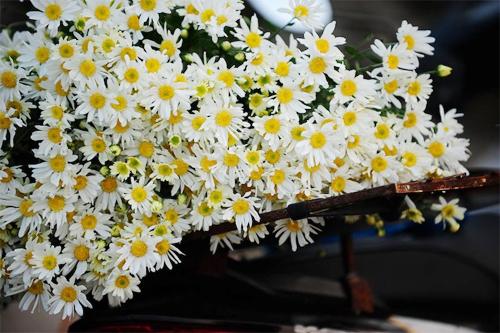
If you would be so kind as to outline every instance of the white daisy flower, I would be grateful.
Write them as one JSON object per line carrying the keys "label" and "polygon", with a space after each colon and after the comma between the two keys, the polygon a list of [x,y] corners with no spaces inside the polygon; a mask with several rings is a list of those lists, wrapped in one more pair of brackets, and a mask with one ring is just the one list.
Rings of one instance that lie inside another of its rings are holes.
{"label": "white daisy flower", "polygon": [[156,249],[156,245],[162,238],[155,236],[151,236],[145,233],[140,236],[125,241],[124,245],[116,251],[120,255],[117,262],[121,262],[124,261],[123,270],[128,271],[132,274],[136,274],[140,277],[144,276],[148,270],[150,271],[154,271],[156,266],[161,258]]}
{"label": "white daisy flower", "polygon": [[301,247],[314,242],[312,238],[311,239],[311,234],[316,234],[320,229],[311,223],[306,219],[296,221],[289,219],[284,220],[280,220],[275,222],[274,232],[276,237],[278,240],[278,244],[281,245],[289,239],[292,247],[292,251],[295,252],[297,249],[297,245]]}
{"label": "white daisy flower", "polygon": [[80,9],[76,2],[60,0],[34,0],[32,3],[35,8],[40,11],[31,11],[26,14],[31,19],[37,21],[37,26],[40,28],[46,28],[52,36],[56,35],[59,25],[63,25],[66,26],[68,21],[73,21]]}
{"label": "white daisy flower", "polygon": [[406,44],[408,50],[415,52],[421,58],[424,54],[429,55],[433,55],[434,48],[430,44],[435,42],[435,38],[431,37],[429,30],[418,30],[418,27],[410,24],[405,20],[403,20],[401,26],[397,32],[397,38],[400,44]]}
{"label": "white daisy flower", "polygon": [[125,200],[127,200],[133,210],[142,213],[150,213],[151,209],[152,197],[154,193],[155,183],[152,181],[146,184],[145,178],[142,178],[137,181],[132,177],[130,186],[124,187],[119,189]]}
{"label": "white daisy flower", "polygon": [[365,105],[375,97],[375,85],[373,80],[367,80],[361,75],[356,75],[356,70],[351,70],[341,69],[339,72],[335,73],[333,79],[337,85],[333,88],[334,96],[331,102],[333,104],[343,104],[355,100],[361,104]]}
{"label": "white daisy flower", "polygon": [[[431,207],[432,210],[440,212],[435,219],[435,223],[446,222],[448,223],[451,231],[455,232],[459,230],[460,226],[457,221],[463,220],[466,209],[458,205],[459,199],[455,199],[448,201],[440,195],[439,199],[439,203],[434,203]],[[443,223],[443,228],[445,225]]]}
{"label": "white daisy flower", "polygon": [[50,314],[57,314],[63,311],[62,319],[73,316],[75,311],[79,316],[83,315],[83,307],[93,308],[91,304],[87,299],[83,292],[88,288],[82,285],[76,285],[73,277],[69,281],[63,276],[57,278],[57,281],[52,290],[54,296],[51,297],[49,301],[50,309]]}
{"label": "white daisy flower", "polygon": [[224,248],[228,247],[227,248],[231,250],[233,250],[232,244],[240,244],[242,239],[241,238],[237,231],[232,231],[224,233],[215,235],[210,237],[210,251],[214,254],[219,247]]}
{"label": "white daisy flower", "polygon": [[27,311],[31,306],[31,313],[34,313],[38,306],[40,304],[45,311],[48,311],[49,309],[50,288],[48,284],[45,283],[41,280],[35,280],[30,284],[25,293],[21,299],[19,303],[19,308],[23,311]]}
{"label": "white daisy flower", "polygon": [[111,219],[111,215],[103,214],[96,210],[89,207],[84,207],[84,213],[75,217],[75,221],[70,225],[70,231],[72,235],[83,238],[89,240],[93,239],[97,236],[104,239],[110,236],[110,226],[112,223]]}
{"label": "white daisy flower", "polygon": [[247,231],[252,225],[253,221],[260,222],[260,217],[256,209],[260,208],[260,204],[255,197],[251,197],[248,191],[244,196],[237,194],[233,194],[225,204],[227,208],[224,210],[223,219],[226,220],[231,220],[234,218],[238,232]]}
{"label": "white daisy flower", "polygon": [[254,51],[258,50],[263,47],[269,42],[265,39],[269,36],[268,32],[264,33],[259,29],[258,24],[258,19],[255,14],[251,17],[250,24],[250,28],[247,24],[244,19],[240,19],[239,23],[240,23],[241,28],[235,28],[233,34],[239,41],[234,42],[232,43],[234,47],[239,48],[248,49]]}
{"label": "white daisy flower", "polygon": [[43,243],[36,246],[33,251],[32,257],[29,261],[33,268],[33,276],[41,280],[45,280],[49,281],[60,272],[60,265],[66,263],[67,258],[61,254],[61,247],[58,246],[56,247],[46,243]]}
{"label": "white daisy flower", "polygon": [[133,293],[141,292],[138,286],[140,282],[138,278],[132,275],[127,272],[122,271],[118,269],[114,269],[110,274],[108,279],[106,280],[105,287],[103,291],[103,295],[111,295],[119,298],[122,303],[128,300],[133,298]]}
{"label": "white daisy flower", "polygon": [[415,223],[419,224],[424,223],[425,219],[422,213],[411,199],[409,196],[405,196],[405,202],[408,208],[401,213],[401,218],[409,220]]}
{"label": "white daisy flower", "polygon": [[289,0],[289,8],[280,8],[279,11],[284,13],[291,14],[294,18],[298,20],[308,27],[314,30],[322,28],[323,24],[321,20],[321,14],[324,10],[323,5],[319,1],[315,0]]}

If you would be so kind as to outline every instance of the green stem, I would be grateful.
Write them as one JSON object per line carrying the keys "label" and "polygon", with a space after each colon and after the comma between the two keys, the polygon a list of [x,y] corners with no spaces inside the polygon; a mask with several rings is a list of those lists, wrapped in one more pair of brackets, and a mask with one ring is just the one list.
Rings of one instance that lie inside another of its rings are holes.
{"label": "green stem", "polygon": [[293,21],[297,18],[296,17],[292,17],[288,22],[272,34],[269,39],[273,39],[274,38],[284,29],[289,26],[293,25]]}

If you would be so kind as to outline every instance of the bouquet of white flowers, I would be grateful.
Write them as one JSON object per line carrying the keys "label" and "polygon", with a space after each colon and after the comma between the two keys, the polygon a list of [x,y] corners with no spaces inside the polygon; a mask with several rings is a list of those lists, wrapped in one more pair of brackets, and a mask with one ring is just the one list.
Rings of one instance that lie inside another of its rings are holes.
{"label": "bouquet of white flowers", "polygon": [[[99,300],[106,296],[111,305],[121,304],[138,292],[140,279],[150,272],[179,263],[183,253],[179,250],[183,237],[193,231],[205,231],[225,221],[234,222],[236,230],[211,237],[211,250],[240,243],[244,239],[257,243],[270,233],[265,224],[252,225],[262,213],[301,201],[338,195],[386,184],[446,176],[467,172],[461,163],[468,159],[468,140],[456,137],[464,131],[457,119],[462,114],[440,108],[440,122],[434,123],[424,109],[432,90],[431,74],[448,75],[451,69],[443,66],[434,71],[418,74],[419,59],[433,53],[431,33],[403,21],[391,43],[374,40],[370,48],[361,51],[345,45],[345,39],[334,35],[335,21],[318,34],[320,9],[314,0],[293,0],[287,10],[292,22],[299,20],[311,29],[301,38],[285,40],[260,29],[257,17],[242,17],[242,0],[31,0],[36,10],[28,13],[28,31],[3,30],[0,41],[0,295],[4,296],[22,295],[20,306],[23,310],[39,307],[68,317],[90,306],[89,297]],[[281,244],[290,240],[293,250],[312,242],[321,225],[317,219],[289,220],[276,221],[273,232]],[[463,218],[464,209],[441,198],[432,208],[439,212],[436,222],[447,221],[453,231],[458,229],[457,219]],[[410,199],[403,217],[422,223],[422,214]]]}

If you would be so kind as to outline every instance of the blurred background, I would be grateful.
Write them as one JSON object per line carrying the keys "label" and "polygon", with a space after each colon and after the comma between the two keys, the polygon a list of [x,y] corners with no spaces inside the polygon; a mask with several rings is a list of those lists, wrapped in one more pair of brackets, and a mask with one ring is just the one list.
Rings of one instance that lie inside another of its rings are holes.
{"label": "blurred background", "polygon": [[[417,228],[409,224],[388,229],[386,238],[377,238],[374,231],[355,234],[355,249],[358,272],[368,280],[377,299],[392,312],[401,315],[438,321],[483,331],[499,332],[499,206],[493,206],[469,213],[460,231],[456,234],[444,233],[431,225]],[[420,68],[424,71],[434,69],[439,63],[453,67],[452,76],[445,78],[436,78],[434,83],[435,91],[430,98],[428,111],[437,117],[440,103],[447,109],[456,108],[464,114],[465,136],[470,138],[472,155],[467,167],[499,169],[499,31],[500,1],[393,1],[325,0],[325,20],[337,20],[335,35],[346,37],[350,45],[359,45],[370,33],[386,41],[394,41],[396,31],[403,19],[423,29],[430,29],[436,39],[434,57],[426,57]],[[276,248],[271,242],[260,247],[236,251],[230,255],[237,261],[232,267],[236,271],[267,286],[295,289],[304,288],[313,293],[321,293],[328,289],[335,294],[335,288],[326,283],[342,275],[337,236],[322,235],[314,245],[300,249],[293,255],[288,247]],[[0,331],[64,331],[68,324],[43,314],[30,315],[19,314],[13,303],[0,316]],[[254,10],[263,19],[280,26],[288,20],[273,16],[273,8],[286,6],[289,0],[247,0],[248,15]],[[29,1],[23,2],[0,0],[0,24],[4,26],[23,20],[30,7]],[[292,31],[300,32],[301,26],[293,26]]]}

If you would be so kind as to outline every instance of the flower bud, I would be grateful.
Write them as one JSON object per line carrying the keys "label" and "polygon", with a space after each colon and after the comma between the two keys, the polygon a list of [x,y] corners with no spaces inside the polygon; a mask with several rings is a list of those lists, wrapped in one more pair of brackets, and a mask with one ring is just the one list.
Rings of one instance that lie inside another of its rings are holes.
{"label": "flower bud", "polygon": [[102,174],[100,175],[107,176],[110,174],[110,170],[109,167],[105,166],[102,166],[99,171]]}
{"label": "flower bud", "polygon": [[230,42],[228,41],[224,41],[221,45],[223,50],[226,51],[230,50],[232,46]]}
{"label": "flower bud", "polygon": [[111,152],[114,157],[115,155],[115,157],[120,155],[122,151],[122,149],[117,145],[111,145],[110,148],[110,152]]}
{"label": "flower bud", "polygon": [[169,142],[172,147],[178,147],[182,142],[182,140],[180,136],[179,135],[175,135],[171,137],[170,136]]}
{"label": "flower bud", "polygon": [[460,228],[460,224],[459,224],[456,222],[449,222],[450,231],[453,233],[456,233]]}
{"label": "flower bud", "polygon": [[443,77],[449,76],[451,74],[452,70],[452,68],[448,66],[440,64],[440,65],[437,66],[437,72],[438,76]]}
{"label": "flower bud", "polygon": [[187,195],[186,195],[182,193],[178,195],[177,200],[178,204],[185,204],[187,201]]}
{"label": "flower bud", "polygon": [[151,211],[154,213],[160,213],[163,207],[163,205],[161,201],[155,200],[151,202]]}
{"label": "flower bud", "polygon": [[184,39],[186,39],[189,35],[189,33],[187,29],[182,29],[181,32],[180,36]]}
{"label": "flower bud", "polygon": [[244,53],[240,52],[238,53],[234,56],[235,60],[239,61],[241,62],[245,60],[245,56]]}

